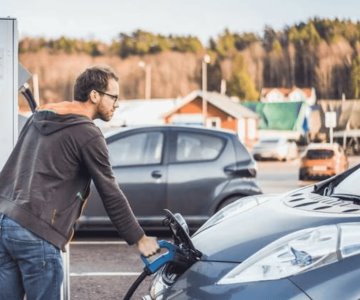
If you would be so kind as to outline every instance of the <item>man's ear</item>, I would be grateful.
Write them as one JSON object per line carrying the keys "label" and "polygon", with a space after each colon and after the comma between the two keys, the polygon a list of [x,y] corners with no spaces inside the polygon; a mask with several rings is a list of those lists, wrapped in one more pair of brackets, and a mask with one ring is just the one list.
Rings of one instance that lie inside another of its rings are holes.
{"label": "man's ear", "polygon": [[99,101],[100,100],[99,93],[98,93],[94,90],[92,90],[89,95],[89,99],[92,103],[97,104]]}

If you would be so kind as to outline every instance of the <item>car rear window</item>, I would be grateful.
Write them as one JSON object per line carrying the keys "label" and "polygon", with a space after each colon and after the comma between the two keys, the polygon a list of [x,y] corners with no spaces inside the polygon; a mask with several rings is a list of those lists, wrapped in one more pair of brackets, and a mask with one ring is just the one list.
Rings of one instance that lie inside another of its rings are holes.
{"label": "car rear window", "polygon": [[209,160],[215,159],[220,153],[224,145],[225,141],[221,138],[205,134],[189,133],[178,133],[177,137],[177,141],[176,162]]}
{"label": "car rear window", "polygon": [[161,162],[163,145],[164,138],[163,133],[159,132],[147,132],[130,135],[111,142],[108,146],[111,166],[147,165],[148,164],[158,164]]}
{"label": "car rear window", "polygon": [[265,144],[271,144],[278,143],[282,140],[276,139],[270,139],[266,140],[260,140],[260,143]]}
{"label": "car rear window", "polygon": [[325,149],[309,149],[306,154],[306,157],[309,159],[328,159],[333,157],[334,156],[334,152],[333,150]]}

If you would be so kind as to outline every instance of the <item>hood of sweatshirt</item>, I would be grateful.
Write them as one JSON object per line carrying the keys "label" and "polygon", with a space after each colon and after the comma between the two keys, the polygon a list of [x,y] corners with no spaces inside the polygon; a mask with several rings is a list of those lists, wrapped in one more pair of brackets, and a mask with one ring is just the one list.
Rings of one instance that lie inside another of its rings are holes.
{"label": "hood of sweatshirt", "polygon": [[43,135],[49,135],[53,133],[68,127],[75,126],[80,124],[89,123],[93,123],[93,121],[86,116],[85,116],[83,111],[76,105],[74,105],[70,102],[61,102],[63,103],[50,104],[41,106],[34,112],[33,119],[33,123],[37,130]]}

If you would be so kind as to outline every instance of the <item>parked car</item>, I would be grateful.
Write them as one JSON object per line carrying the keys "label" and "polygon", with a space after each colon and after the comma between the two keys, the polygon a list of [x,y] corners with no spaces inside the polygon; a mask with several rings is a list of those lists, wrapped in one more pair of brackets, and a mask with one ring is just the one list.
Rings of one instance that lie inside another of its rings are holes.
{"label": "parked car", "polygon": [[328,143],[311,143],[305,150],[301,157],[299,173],[299,180],[322,180],[345,171],[349,165],[347,156],[344,150],[339,144],[335,143],[332,144]]}
{"label": "parked car", "polygon": [[[232,202],[237,198],[262,193],[256,181],[257,165],[245,147],[239,140],[236,134],[228,131],[184,126],[154,126],[127,129],[108,135],[106,139],[109,150],[110,159],[117,182],[127,197],[134,212],[141,225],[146,228],[162,228],[163,209],[167,208],[182,213],[192,229],[196,229],[218,210]],[[106,213],[99,195],[93,185],[93,190],[83,214],[78,223],[77,230],[113,229],[112,225]]]}
{"label": "parked car", "polygon": [[260,195],[243,198],[224,208],[208,220],[190,239],[180,231],[174,234],[174,242],[188,255],[187,264],[180,260],[166,265],[159,270],[151,283],[150,292],[144,299],[204,299],[208,300],[229,299],[297,299],[360,299],[360,190],[357,185],[360,181],[360,164],[341,174],[314,185],[310,185],[281,195]]}
{"label": "parked car", "polygon": [[254,146],[252,153],[253,157],[257,160],[266,159],[274,159],[284,161],[294,159],[298,157],[298,148],[295,142],[282,137],[275,137],[273,138],[263,138],[258,141]]}

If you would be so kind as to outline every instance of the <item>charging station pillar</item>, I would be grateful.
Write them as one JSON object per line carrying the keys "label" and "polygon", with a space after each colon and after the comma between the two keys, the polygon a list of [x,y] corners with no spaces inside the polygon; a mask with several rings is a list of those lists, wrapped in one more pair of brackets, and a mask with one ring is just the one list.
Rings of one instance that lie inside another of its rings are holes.
{"label": "charging station pillar", "polygon": [[2,169],[14,146],[17,140],[18,134],[18,39],[17,20],[13,18],[0,18],[0,102],[1,106],[0,113],[0,124],[1,128],[0,133],[0,170]]}
{"label": "charging station pillar", "polygon": [[68,243],[66,246],[66,252],[62,252],[63,267],[64,275],[63,284],[61,292],[61,300],[70,300],[70,247]]}
{"label": "charging station pillar", "polygon": [[[19,64],[18,57],[18,37],[17,20],[14,18],[0,18],[0,106],[1,104],[0,113],[0,172],[3,167],[16,143],[18,136],[18,98],[19,80],[21,85],[26,82],[30,74]],[[69,252],[70,252],[69,246],[66,247],[67,252],[62,254],[62,258],[64,263],[64,278],[63,287],[61,291],[61,300],[70,300]]]}

